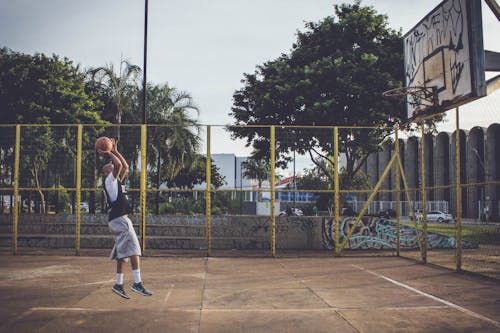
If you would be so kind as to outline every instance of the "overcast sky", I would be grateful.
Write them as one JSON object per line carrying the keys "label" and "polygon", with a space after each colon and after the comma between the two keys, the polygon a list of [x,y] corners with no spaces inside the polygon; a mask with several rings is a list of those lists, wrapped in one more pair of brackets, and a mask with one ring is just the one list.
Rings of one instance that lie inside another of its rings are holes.
{"label": "overcast sky", "polygon": [[[296,39],[296,30],[304,30],[304,22],[317,21],[334,13],[333,4],[352,1],[322,0],[149,0],[148,80],[157,83],[165,83],[190,93],[201,110],[200,119],[201,124],[220,125],[233,123],[229,115],[234,91],[242,87],[240,82],[244,72],[253,72],[256,65],[276,58],[282,53],[287,53]],[[143,55],[144,0],[0,0],[0,46],[5,46],[17,51],[31,54],[39,52],[67,57],[84,68],[101,66],[111,63],[118,65],[122,57],[142,67]],[[373,6],[379,13],[387,14],[391,28],[400,29],[405,33],[438,4],[440,0],[365,0],[361,4]],[[482,0],[483,10],[483,20],[485,49],[500,51],[500,38],[497,20]],[[499,116],[495,110],[481,118]],[[461,118],[466,124],[469,116],[465,115]]]}

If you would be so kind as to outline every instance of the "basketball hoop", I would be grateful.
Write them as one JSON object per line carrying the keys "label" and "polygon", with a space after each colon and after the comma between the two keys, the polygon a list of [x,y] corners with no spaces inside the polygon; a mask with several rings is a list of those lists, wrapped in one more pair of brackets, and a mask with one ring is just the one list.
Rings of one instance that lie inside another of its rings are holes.
{"label": "basketball hoop", "polygon": [[414,87],[405,87],[397,88],[386,91],[381,94],[386,97],[404,100],[413,108],[412,117],[415,118],[423,115],[428,113],[428,110],[431,110],[439,106],[439,101],[437,92],[437,88],[433,86],[431,87],[416,86]]}
{"label": "basketball hoop", "polygon": [[[405,87],[392,89],[387,91],[383,92],[383,96],[393,98],[402,98],[406,96],[409,104],[415,107],[421,106],[423,103],[427,106],[437,106],[439,102],[438,101],[437,88],[433,86],[434,87],[428,87],[416,86],[414,87]],[[425,103],[421,102],[425,101]]]}

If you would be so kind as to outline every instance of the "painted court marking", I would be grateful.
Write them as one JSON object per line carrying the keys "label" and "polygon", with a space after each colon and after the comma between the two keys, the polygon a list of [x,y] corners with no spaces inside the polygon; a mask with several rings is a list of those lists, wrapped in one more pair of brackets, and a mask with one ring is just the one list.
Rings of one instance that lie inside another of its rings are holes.
{"label": "painted court marking", "polygon": [[173,284],[171,284],[169,289],[165,297],[159,310],[159,312],[163,312],[167,303],[168,300],[173,290],[175,285]]}
{"label": "painted court marking", "polygon": [[492,324],[496,326],[496,327],[500,327],[500,322],[494,320],[477,313],[465,308],[453,303],[432,295],[422,291],[400,282],[392,279],[376,272],[369,270],[354,264],[350,265],[354,267],[373,275],[383,279],[394,284],[409,290],[416,293],[424,296],[453,308],[475,318],[483,320]]}
{"label": "painted court marking", "polygon": [[70,288],[83,286],[90,285],[100,284],[104,284],[108,283],[113,282],[116,280],[114,279],[108,279],[110,280],[99,281],[86,283],[75,285],[71,285],[60,287],[58,288]]}

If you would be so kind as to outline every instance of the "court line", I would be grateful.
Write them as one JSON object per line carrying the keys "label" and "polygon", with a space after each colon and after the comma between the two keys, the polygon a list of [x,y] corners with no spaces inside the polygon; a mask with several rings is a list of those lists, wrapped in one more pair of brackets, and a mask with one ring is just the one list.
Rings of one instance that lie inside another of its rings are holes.
{"label": "court line", "polygon": [[159,312],[163,312],[169,298],[173,290],[175,285],[171,283],[170,288],[165,297],[159,310]]}
{"label": "court line", "polygon": [[376,272],[370,270],[354,264],[350,265],[354,267],[373,275],[383,279],[392,283],[399,286],[424,296],[453,308],[475,318],[488,322],[496,326],[496,327],[500,327],[500,322],[494,320],[477,313],[451,302],[432,295],[410,286],[398,281],[392,279]]}
{"label": "court line", "polygon": [[84,286],[91,285],[99,284],[103,284],[113,282],[115,281],[115,279],[111,279],[109,280],[99,281],[86,283],[73,285],[66,286],[60,287],[58,288],[68,288]]}
{"label": "court line", "polygon": [[103,312],[114,311],[116,310],[101,309],[91,308],[87,308],[59,307],[34,307],[29,309],[31,310],[29,311],[84,311]]}
{"label": "court line", "polygon": [[[445,309],[450,307],[442,305],[440,306],[426,306],[404,307],[385,307],[367,308],[363,307],[341,308],[332,307],[322,308],[287,308],[283,309],[271,308],[261,308],[257,309],[253,308],[221,308],[201,309],[202,312],[329,312],[353,310],[372,310],[376,309],[381,310],[397,310],[434,309]],[[115,309],[76,308],[66,307],[34,307],[29,310],[30,312],[37,311],[71,311],[78,312],[76,311],[101,312],[109,312],[122,311]],[[188,309],[190,308],[169,308],[168,311],[195,312],[200,312],[200,309],[196,308]]]}

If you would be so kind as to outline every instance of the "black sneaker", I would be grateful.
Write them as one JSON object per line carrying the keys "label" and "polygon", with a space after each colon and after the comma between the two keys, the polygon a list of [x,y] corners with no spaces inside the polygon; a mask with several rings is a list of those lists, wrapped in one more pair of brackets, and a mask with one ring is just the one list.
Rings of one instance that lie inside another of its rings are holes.
{"label": "black sneaker", "polygon": [[140,283],[134,283],[131,288],[131,290],[144,296],[152,296],[152,293],[145,288],[142,284],[142,282],[138,282]]}
{"label": "black sneaker", "polygon": [[126,299],[130,299],[130,298],[124,290],[122,285],[116,284],[112,287],[112,291],[119,295],[120,296]]}

